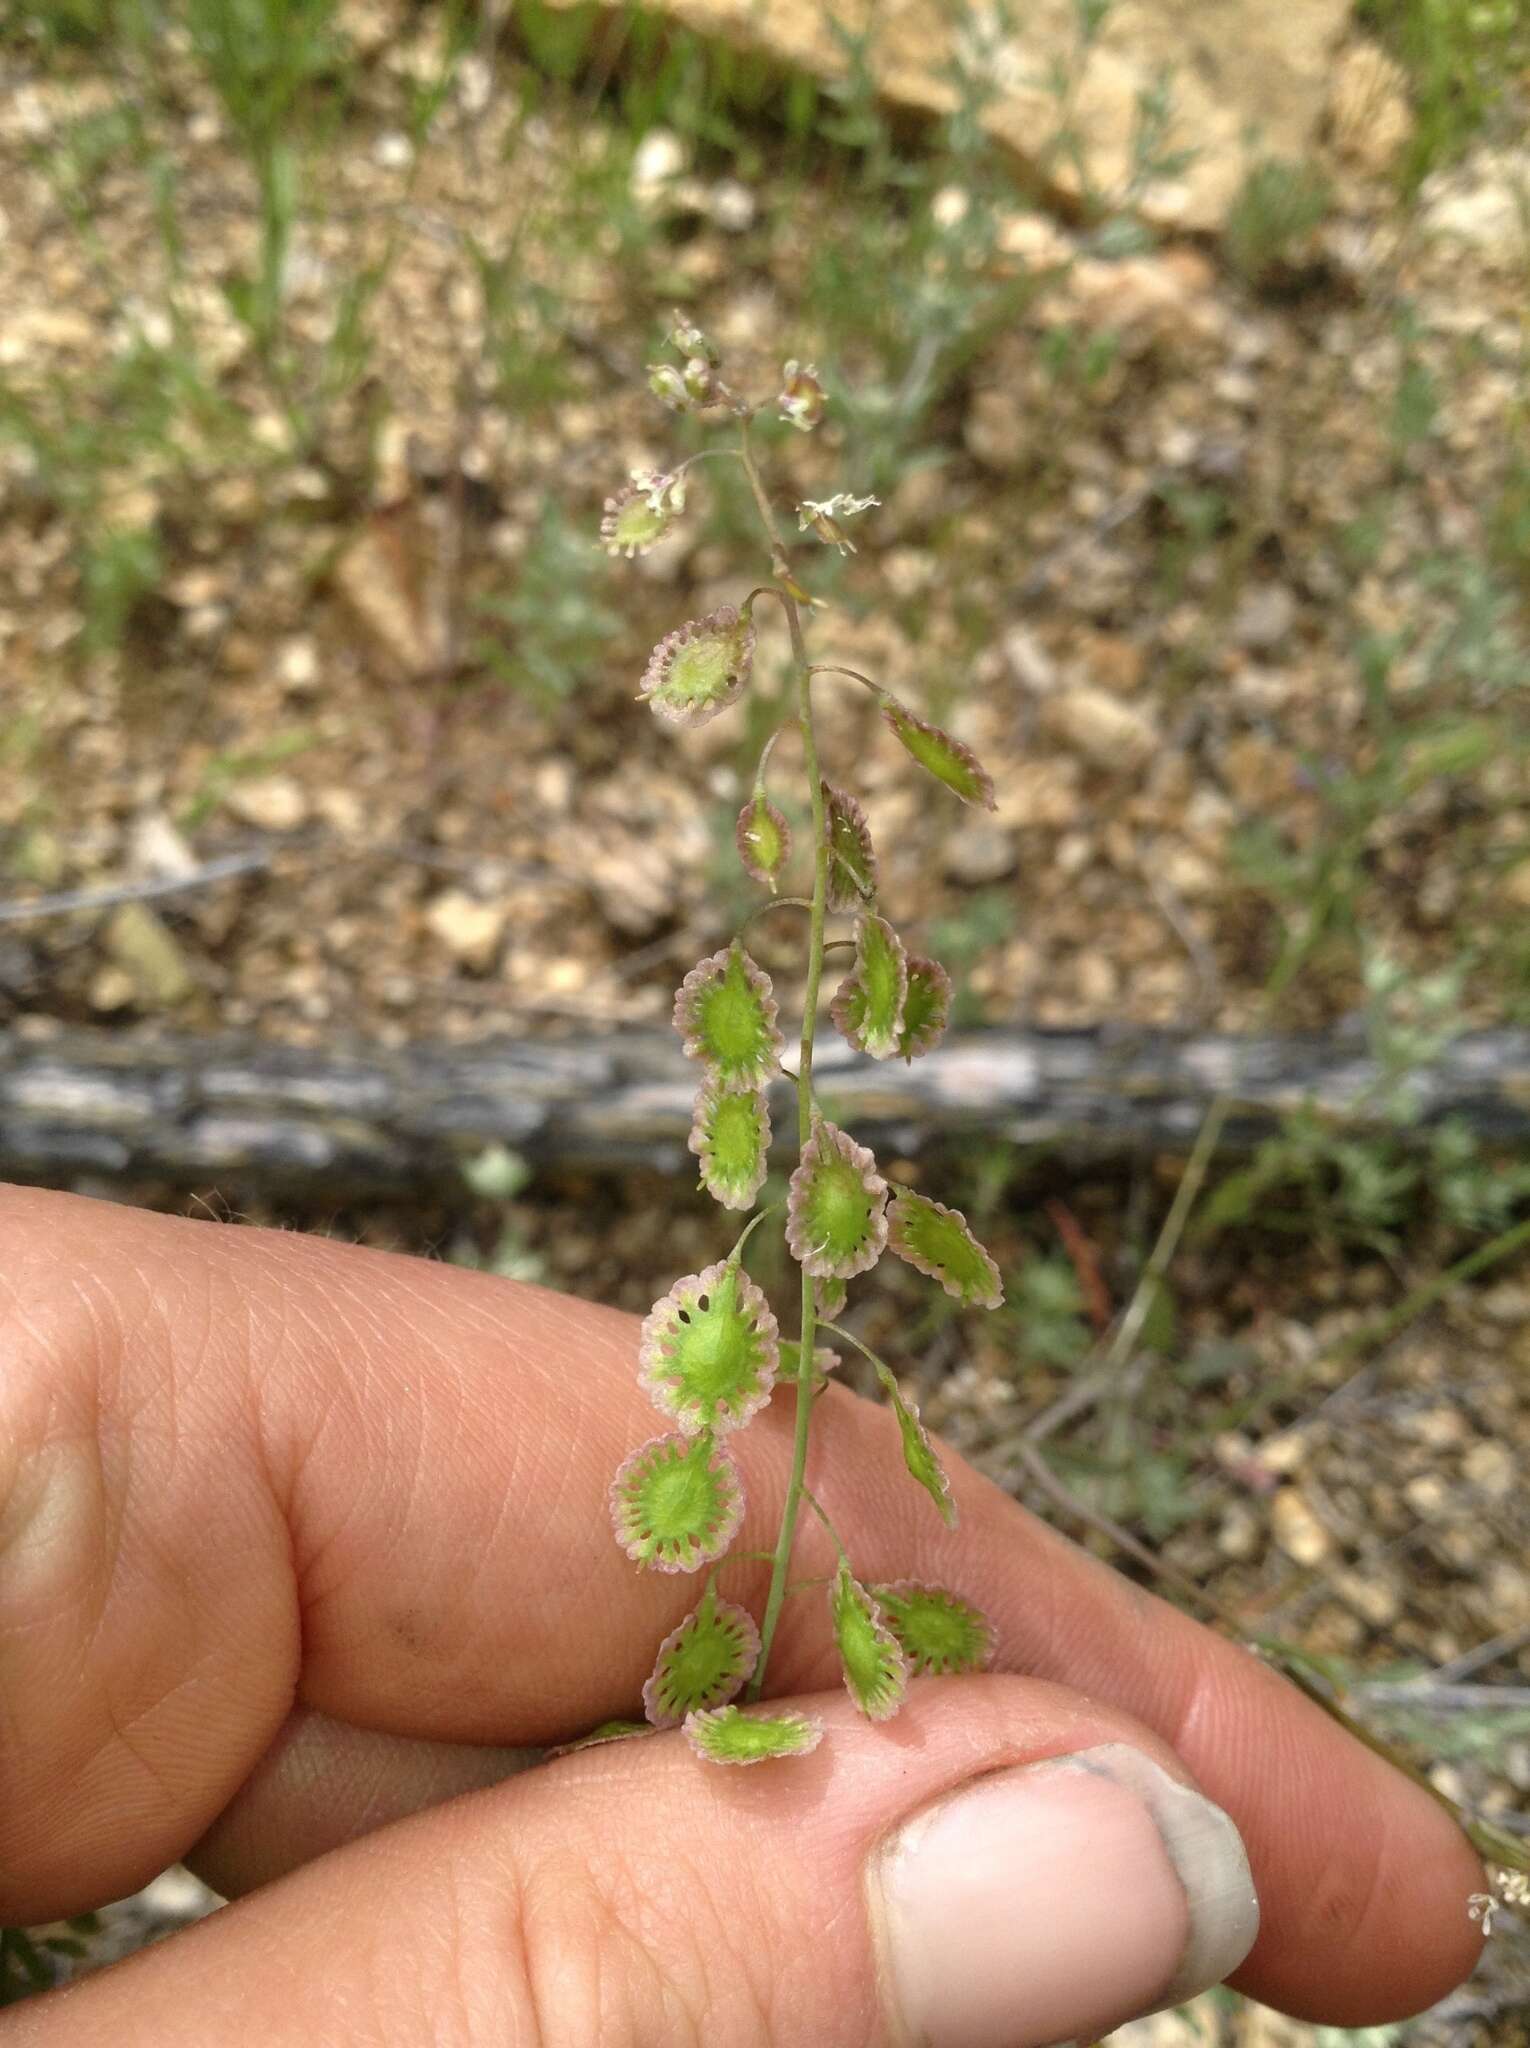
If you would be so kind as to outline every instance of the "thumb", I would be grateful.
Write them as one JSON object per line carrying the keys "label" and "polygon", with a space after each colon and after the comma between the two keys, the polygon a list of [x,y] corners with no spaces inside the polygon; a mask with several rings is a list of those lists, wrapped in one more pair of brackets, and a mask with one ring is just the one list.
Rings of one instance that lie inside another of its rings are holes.
{"label": "thumb", "polygon": [[642,2048],[704,2040],[710,2048],[852,2048],[917,2041],[931,2048],[1016,2048],[1099,2034],[1136,2013],[1191,1996],[1236,1968],[1255,1938],[1258,1908],[1234,1824],[1190,1786],[1170,1754],[1143,1727],[1051,1685],[992,1677],[916,1684],[897,1723],[870,1728],[841,1696],[802,1703],[821,1714],[828,1738],[813,1755],[745,1771],[702,1762],[679,1732],[589,1749],[381,1830],[325,1857],[104,1976],[40,2000],[0,2042],[42,2048],[172,2048],[211,2040],[269,2048],[489,2048]]}

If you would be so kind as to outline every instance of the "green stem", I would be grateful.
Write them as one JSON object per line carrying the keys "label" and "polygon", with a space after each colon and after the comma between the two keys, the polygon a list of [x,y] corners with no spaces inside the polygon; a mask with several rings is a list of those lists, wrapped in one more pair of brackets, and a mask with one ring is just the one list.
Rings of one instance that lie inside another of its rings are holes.
{"label": "green stem", "polygon": [[838,664],[819,663],[813,665],[810,673],[814,675],[836,675],[852,680],[864,687],[880,700],[886,699],[888,694],[882,686],[860,672]]}
{"label": "green stem", "polygon": [[831,1519],[810,1489],[803,1487],[803,1497],[807,1505],[823,1525],[835,1546],[842,1564],[848,1569],[849,1563],[848,1552]]}
{"label": "green stem", "polygon": [[[811,675],[798,605],[788,589],[781,592],[797,675],[800,730],[812,804],[815,854],[808,960],[796,1082],[800,1144],[805,1147],[811,1135],[813,1112],[813,1064],[817,1010],[823,962],[828,880],[827,819],[813,723]],[[814,1396],[813,1375],[816,1303],[813,1278],[804,1268],[801,1278],[801,1317],[792,1462],[761,1630],[761,1649],[747,1697],[755,1701],[762,1696],[769,1654],[785,1597],[790,1558],[803,1498]],[[740,458],[771,546],[775,570],[789,583],[791,566],[749,444],[748,423],[741,422]]]}

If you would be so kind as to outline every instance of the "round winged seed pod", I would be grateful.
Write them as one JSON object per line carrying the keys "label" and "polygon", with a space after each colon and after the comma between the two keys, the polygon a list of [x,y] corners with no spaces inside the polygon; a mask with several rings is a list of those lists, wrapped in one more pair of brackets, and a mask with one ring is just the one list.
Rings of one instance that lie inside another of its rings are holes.
{"label": "round winged seed pod", "polygon": [[952,997],[952,986],[948,974],[938,962],[921,956],[910,955],[907,962],[908,978],[902,1031],[897,1051],[907,1061],[929,1052],[943,1039],[949,1019]]}
{"label": "round winged seed pod", "polygon": [[860,802],[850,793],[823,782],[822,786],[826,809],[826,826],[829,848],[827,908],[835,912],[858,910],[877,893],[877,861],[866,816]]}
{"label": "round winged seed pod", "polygon": [[868,1588],[905,1653],[912,1675],[944,1675],[987,1670],[996,1652],[996,1632],[989,1618],[971,1603],[946,1588],[910,1579]]}
{"label": "round winged seed pod", "polygon": [[609,1489],[609,1503],[618,1544],[635,1563],[666,1573],[694,1573],[724,1555],[739,1530],[744,1508],[743,1484],[737,1467],[706,1432],[698,1436],[673,1435],[656,1438],[634,1450],[618,1469]]}
{"label": "round winged seed pod", "polygon": [[763,1086],[774,1073],[785,1042],[776,1022],[778,1013],[770,979],[736,939],[731,946],[701,961],[687,973],[676,995],[672,1019],[688,1057],[706,1061],[718,1083],[730,1088]]}
{"label": "round winged seed pod", "polygon": [[605,500],[600,536],[608,555],[631,558],[647,553],[668,531],[685,505],[685,482],[684,477],[634,471],[629,482]]}
{"label": "round winged seed pod", "polygon": [[705,723],[735,702],[750,677],[756,638],[753,621],[727,605],[699,619],[687,621],[660,641],[652,652],[641,682],[640,694],[657,714],[674,723],[696,726]]}
{"label": "round winged seed pod", "polygon": [[946,731],[920,719],[895,699],[888,697],[882,701],[882,718],[912,758],[966,803],[991,810],[997,807],[993,782],[971,749]]}
{"label": "round winged seed pod", "polygon": [[891,925],[881,918],[864,912],[855,922],[855,963],[851,975],[842,983],[830,1008],[835,1026],[853,1047],[878,1059],[892,1058],[902,1050],[909,976],[907,959],[902,945]]}
{"label": "round winged seed pod", "polygon": [[847,1279],[870,1269],[880,1256],[887,1239],[886,1200],[889,1186],[877,1171],[873,1153],[831,1122],[818,1118],[788,1187],[787,1242],[793,1255],[808,1273],[818,1277]]}
{"label": "round winged seed pod", "polygon": [[768,1760],[809,1754],[821,1742],[824,1731],[822,1721],[792,1708],[762,1713],[731,1705],[689,1714],[683,1725],[683,1735],[700,1756],[712,1762],[733,1765],[749,1765]]}
{"label": "round winged seed pod", "polygon": [[907,1688],[909,1666],[903,1648],[878,1603],[841,1562],[829,1594],[830,1615],[846,1688],[858,1709],[871,1720],[886,1720],[897,1713]]}
{"label": "round winged seed pod", "polygon": [[699,1606],[665,1637],[658,1650],[654,1670],[642,1691],[646,1719],[657,1728],[678,1728],[688,1713],[715,1709],[735,1699],[753,1673],[760,1649],[760,1637],[752,1617],[744,1608],[718,1598],[710,1585]]}
{"label": "round winged seed pod", "polygon": [[792,840],[788,820],[761,789],[757,789],[740,810],[736,824],[735,839],[742,865],[751,878],[765,884],[775,893],[778,878],[790,855]]}
{"label": "round winged seed pod", "polygon": [[714,1076],[707,1079],[698,1092],[687,1148],[699,1158],[702,1185],[722,1207],[743,1212],[753,1207],[767,1173],[771,1127],[766,1091],[751,1084],[729,1088]]}
{"label": "round winged seed pod", "polygon": [[688,1436],[702,1431],[719,1435],[744,1426],[769,1400],[778,1367],[778,1324],[762,1291],[735,1261],[729,1259],[682,1279],[652,1307],[641,1328],[639,1382],[660,1410],[671,1417]]}
{"label": "round winged seed pod", "polygon": [[895,1192],[889,1213],[889,1248],[901,1259],[935,1281],[960,1303],[998,1309],[1004,1301],[1000,1272],[994,1260],[973,1234],[963,1213],[904,1187]]}

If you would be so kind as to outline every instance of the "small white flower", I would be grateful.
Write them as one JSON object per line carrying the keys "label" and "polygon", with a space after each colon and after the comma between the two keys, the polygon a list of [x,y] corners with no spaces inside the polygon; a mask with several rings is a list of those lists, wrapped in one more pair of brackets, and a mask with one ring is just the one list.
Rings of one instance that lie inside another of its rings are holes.
{"label": "small white flower", "polygon": [[1468,1917],[1472,1922],[1480,1922],[1484,1939],[1491,1938],[1494,1916],[1500,1908],[1500,1902],[1489,1894],[1477,1893],[1469,1896],[1467,1907]]}
{"label": "small white flower", "polygon": [[853,543],[844,532],[840,522],[879,505],[881,501],[874,496],[856,497],[847,493],[838,493],[825,501],[806,500],[798,504],[799,531],[812,530],[823,543],[837,547],[841,554],[856,551]]}

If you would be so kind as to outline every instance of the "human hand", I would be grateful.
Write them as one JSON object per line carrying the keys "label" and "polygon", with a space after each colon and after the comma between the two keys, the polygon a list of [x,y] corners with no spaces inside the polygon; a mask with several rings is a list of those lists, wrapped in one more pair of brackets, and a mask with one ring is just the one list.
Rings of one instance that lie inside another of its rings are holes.
{"label": "human hand", "polygon": [[[771,1666],[773,1689],[812,1699],[829,1737],[812,1757],[749,1772],[707,1766],[676,1733],[589,1749],[508,1778],[518,1746],[557,1743],[634,1707],[657,1640],[694,1601],[688,1580],[634,1572],[610,1537],[608,1477],[650,1420],[634,1375],[635,1322],[534,1288],[290,1235],[186,1223],[62,1195],[0,1193],[0,1922],[39,1922],[127,1893],[182,1855],[238,1904],[125,1964],[0,2017],[0,2048],[162,2048],[209,2043],[385,2048],[634,2048],[704,2039],[712,2048],[926,2042],[933,2048],[1011,2048],[1095,2033],[1219,1979],[1292,2012],[1354,2026],[1423,2007],[1467,1973],[1481,1943],[1464,1910],[1480,1866],[1441,1810],[1258,1662],[1087,1558],[950,1457],[963,1528],[952,1537],[901,1480],[892,1416],[832,1385],[821,1397],[813,1452],[865,1576],[939,1578],[974,1597],[997,1625],[1002,1675],[918,1682],[895,1724],[869,1726],[843,1696],[820,1601],[789,1601]],[[787,1472],[789,1420],[774,1415],[738,1446],[750,1495],[768,1520]]]}

